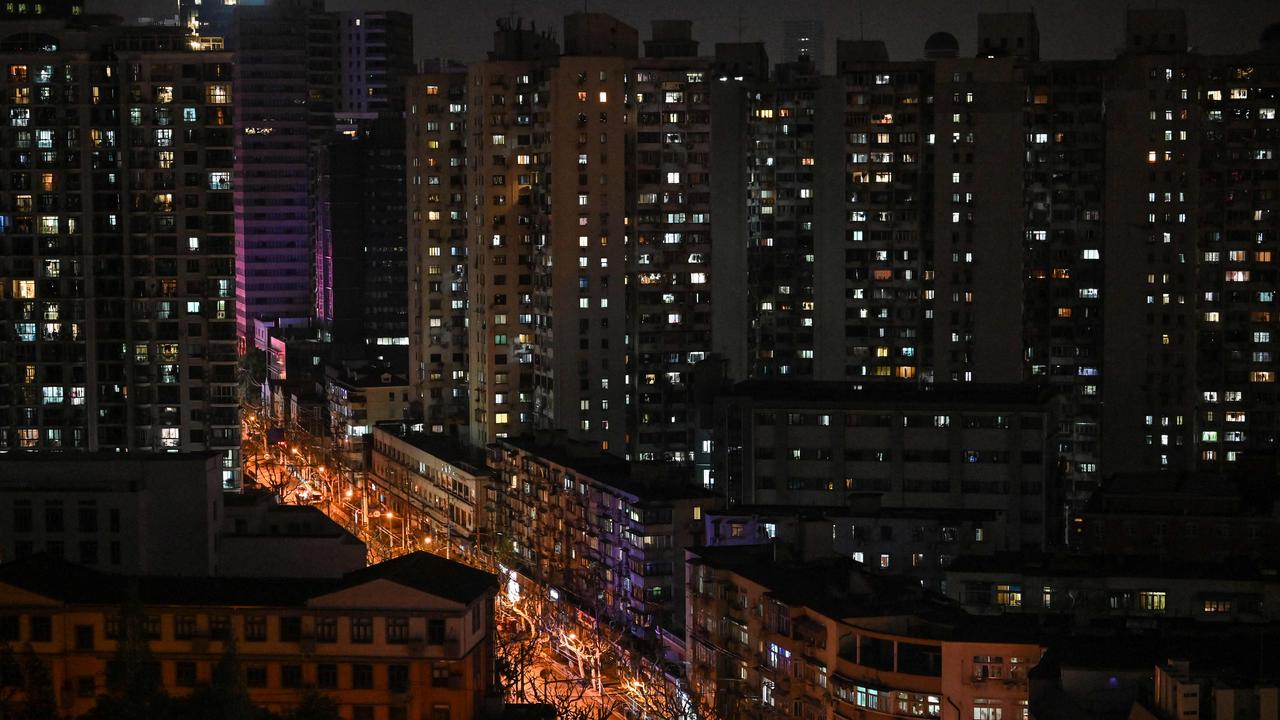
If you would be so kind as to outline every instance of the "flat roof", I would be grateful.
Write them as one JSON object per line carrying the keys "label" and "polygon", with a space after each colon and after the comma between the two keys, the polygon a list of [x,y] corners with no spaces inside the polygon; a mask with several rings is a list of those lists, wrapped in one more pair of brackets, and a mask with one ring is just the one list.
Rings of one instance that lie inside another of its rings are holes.
{"label": "flat roof", "polygon": [[778,562],[773,560],[768,550],[755,547],[713,547],[691,551],[698,562],[731,572],[767,588],[769,595],[792,607],[807,607],[830,619],[871,630],[930,640],[1006,642],[1037,642],[1043,630],[1037,619],[1028,617],[990,618],[968,614],[959,604],[947,597],[922,588],[917,580],[904,576],[869,573],[862,564],[845,557],[824,558],[804,563]]}
{"label": "flat roof", "polygon": [[748,380],[736,384],[720,395],[730,397],[748,397],[758,401],[780,404],[798,403],[822,405],[849,403],[863,403],[875,405],[934,407],[940,405],[970,405],[997,409],[1001,407],[1038,408],[1046,404],[1054,393],[1050,388],[1031,384],[995,384],[947,383],[928,385],[911,385],[876,382],[849,382],[794,380]]}
{"label": "flat roof", "polygon": [[681,499],[694,499],[716,497],[714,493],[689,483],[683,472],[674,480],[657,477],[649,479],[650,468],[645,468],[644,479],[638,479],[629,463],[617,457],[595,450],[593,446],[572,441],[547,442],[529,435],[513,438],[501,438],[495,441],[496,446],[506,445],[570,470],[575,473],[636,496],[642,501]]}
{"label": "flat roof", "polygon": [[492,475],[491,471],[485,467],[483,452],[463,445],[453,437],[446,435],[421,432],[400,432],[405,423],[382,423],[374,426],[375,433],[381,432],[425,452],[438,459],[467,471],[474,475]]}
{"label": "flat roof", "polygon": [[1001,575],[1014,574],[1037,577],[1084,577],[1100,579],[1122,577],[1184,579],[1254,580],[1271,583],[1280,582],[1280,577],[1274,568],[1265,568],[1252,561],[1244,559],[1215,563],[1194,563],[1157,557],[1123,556],[1104,554],[1034,553],[1002,552],[987,556],[965,555],[955,558],[947,572]]}

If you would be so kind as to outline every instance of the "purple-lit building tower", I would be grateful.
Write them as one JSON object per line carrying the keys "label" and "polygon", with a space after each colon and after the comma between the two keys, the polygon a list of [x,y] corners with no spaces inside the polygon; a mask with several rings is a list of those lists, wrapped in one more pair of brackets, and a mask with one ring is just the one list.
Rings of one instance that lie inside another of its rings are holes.
{"label": "purple-lit building tower", "polygon": [[322,3],[309,0],[276,0],[260,6],[241,6],[234,11],[226,46],[235,52],[235,75],[244,91],[235,104],[235,174],[239,181],[235,189],[238,327],[241,338],[247,337],[253,319],[310,317],[313,312],[313,142],[333,125],[335,70],[335,16],[324,13]]}

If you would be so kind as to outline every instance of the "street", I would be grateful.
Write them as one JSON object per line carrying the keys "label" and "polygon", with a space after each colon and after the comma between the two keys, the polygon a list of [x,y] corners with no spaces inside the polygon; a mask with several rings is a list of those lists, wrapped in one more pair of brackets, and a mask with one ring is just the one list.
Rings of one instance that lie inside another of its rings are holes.
{"label": "street", "polygon": [[294,428],[283,442],[268,443],[268,424],[258,412],[248,407],[243,411],[243,453],[246,482],[277,494],[282,503],[313,505],[365,543],[371,565],[414,551],[434,552],[500,576],[504,586],[495,609],[495,646],[500,660],[505,659],[512,667],[513,680],[507,689],[509,701],[546,703],[556,707],[559,717],[595,720],[654,717],[654,690],[620,662],[629,654],[620,646],[626,632],[593,627],[579,619],[583,614],[556,609],[559,594],[506,567],[481,552],[462,552],[410,529],[432,526],[429,517],[398,517],[393,510],[365,492],[364,470],[347,466],[347,454]]}

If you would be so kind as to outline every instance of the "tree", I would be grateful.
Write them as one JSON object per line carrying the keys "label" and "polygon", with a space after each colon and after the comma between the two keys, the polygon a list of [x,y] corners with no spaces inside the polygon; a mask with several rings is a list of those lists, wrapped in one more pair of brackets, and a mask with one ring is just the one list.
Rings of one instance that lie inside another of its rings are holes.
{"label": "tree", "polygon": [[541,635],[521,629],[517,620],[511,619],[506,622],[508,629],[496,632],[494,637],[495,653],[495,681],[504,698],[511,700],[523,699],[526,686],[529,680],[529,673],[544,645]]}
{"label": "tree", "polygon": [[35,652],[29,642],[24,649],[20,665],[23,678],[25,701],[24,713],[17,716],[37,720],[57,717],[57,704],[51,676],[48,669]]}
{"label": "tree", "polygon": [[0,645],[0,717],[8,718],[16,714],[16,707],[20,701],[23,690],[23,678],[21,669],[9,645],[5,643]]}
{"label": "tree", "polygon": [[284,716],[284,720],[342,720],[338,710],[338,705],[333,699],[314,690],[308,690],[304,695],[299,705]]}
{"label": "tree", "polygon": [[588,680],[556,678],[549,668],[545,668],[526,684],[526,698],[528,702],[545,705],[554,708],[558,720],[608,720],[626,708],[626,702],[611,694],[594,692]]}
{"label": "tree", "polygon": [[94,707],[86,716],[92,720],[148,720],[168,717],[170,703],[161,681],[159,665],[152,655],[146,633],[147,620],[140,605],[131,601],[122,608],[120,616],[120,633],[114,658],[108,663],[106,675],[107,693],[99,697]]}
{"label": "tree", "polygon": [[180,716],[194,720],[254,720],[264,715],[250,700],[234,637],[229,635],[223,640],[224,646],[223,651],[213,670],[210,684],[196,690],[183,701]]}
{"label": "tree", "polygon": [[262,386],[266,380],[267,373],[265,352],[250,348],[245,354],[240,357],[237,368],[238,384],[238,392],[242,404],[248,404],[255,407],[261,403]]}

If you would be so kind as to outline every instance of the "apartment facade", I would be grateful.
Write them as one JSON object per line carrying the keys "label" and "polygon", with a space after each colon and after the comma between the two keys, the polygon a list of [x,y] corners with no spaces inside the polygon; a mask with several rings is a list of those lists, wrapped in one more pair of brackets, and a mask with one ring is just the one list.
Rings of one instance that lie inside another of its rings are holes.
{"label": "apartment facade", "polygon": [[1272,572],[1244,560],[1214,564],[1183,564],[1139,556],[1066,555],[1026,556],[1002,555],[960,558],[946,573],[946,594],[974,613],[1002,614],[1066,614],[1085,619],[1123,618],[1149,622],[1186,620],[1223,623],[1262,623],[1274,621],[1277,613],[1274,607],[1280,588]]}
{"label": "apartment facade", "polygon": [[[492,689],[493,600],[498,587],[495,577],[429,554],[414,553],[334,579],[274,579],[250,583],[213,578],[137,578],[104,575],[76,566],[44,559],[0,565],[0,636],[5,642],[28,644],[49,669],[55,687],[72,689],[58,694],[59,712],[74,715],[86,713],[105,690],[106,663],[133,626],[150,649],[164,690],[179,697],[208,682],[228,640],[234,639],[251,701],[277,713],[295,707],[312,687],[334,699],[344,717],[390,720],[425,717],[440,720],[478,717],[483,699]],[[140,588],[138,617],[121,616],[132,583]]]}
{"label": "apartment facade", "polygon": [[584,611],[624,624],[636,636],[653,639],[661,628],[680,629],[679,608],[684,589],[679,557],[700,540],[702,511],[718,506],[720,501],[708,494],[672,481],[647,483],[631,474],[627,463],[602,453],[592,444],[519,438],[500,440],[488,449],[488,464],[497,480],[499,507],[493,528],[505,541],[494,558],[542,586],[555,589]]}
{"label": "apartment facade", "polygon": [[398,116],[405,108],[405,78],[414,71],[413,15],[395,11],[350,11],[337,13],[339,91],[335,97],[335,110],[339,117],[387,114]]}
{"label": "apartment facade", "polygon": [[499,503],[498,491],[491,472],[484,467],[484,459],[467,453],[449,437],[412,432],[397,432],[401,428],[385,425],[374,428],[370,440],[371,456],[368,480],[370,493],[379,498],[401,523],[411,523],[408,528],[387,528],[392,539],[398,532],[411,541],[428,543],[435,552],[449,557],[470,558],[491,554],[496,540],[493,530]]}
{"label": "apartment facade", "polygon": [[131,574],[214,575],[217,567],[216,540],[221,520],[216,513],[222,503],[221,460],[211,453],[149,455],[125,460],[115,453],[86,453],[48,457],[8,453],[0,463],[0,518],[0,561],[9,562],[44,553],[105,572]]}
{"label": "apartment facade", "polygon": [[534,423],[534,297],[533,276],[536,208],[533,189],[545,173],[543,148],[550,100],[545,90],[549,69],[559,54],[559,46],[549,35],[506,25],[495,31],[494,50],[487,61],[470,65],[467,71],[466,120],[467,175],[466,190],[467,251],[465,264],[467,301],[466,329],[467,377],[469,383],[468,438],[471,445],[481,446],[502,435],[517,435]]}
{"label": "apartment facade", "polygon": [[711,216],[710,170],[711,160],[711,59],[696,57],[697,45],[687,24],[668,28],[655,22],[653,40],[645,42],[646,56],[636,61],[631,72],[635,122],[635,176],[634,241],[627,254],[627,330],[633,341],[627,364],[629,406],[627,454],[632,460],[689,463],[698,450],[690,430],[695,409],[691,392],[694,367],[712,353]]}
{"label": "apartment facade", "polygon": [[1065,517],[1055,464],[1056,402],[1035,388],[955,384],[914,391],[879,384],[809,383],[753,381],[736,385],[715,399],[711,478],[715,492],[735,504],[841,505],[854,495],[877,494],[882,507],[996,511],[1002,513],[1008,528],[1004,541],[1011,547],[1041,547],[1062,542]]}
{"label": "apartment facade", "polygon": [[[4,20],[5,32],[26,32],[59,39],[56,53],[14,45],[4,52],[8,161],[12,182],[5,187],[0,269],[4,332],[0,336],[0,448],[39,450],[215,450],[223,454],[223,483],[237,487],[239,430],[235,404],[235,264],[232,204],[232,71],[229,54],[194,47],[177,31],[77,24],[51,14],[38,19]],[[97,58],[101,51],[111,51],[111,61]]]}
{"label": "apartment facade", "polygon": [[0,562],[23,561],[41,553],[102,572],[123,575],[275,577],[284,574],[300,577],[336,577],[366,565],[365,545],[314,507],[283,504],[270,492],[223,492],[220,456],[207,452],[125,456],[115,453],[71,453],[54,455],[8,454],[0,458]]}
{"label": "apartment facade", "polygon": [[1023,716],[1029,703],[1027,672],[1040,661],[1042,647],[979,624],[922,596],[919,587],[882,582],[861,574],[856,564],[846,559],[806,565],[778,566],[735,551],[710,550],[688,554],[687,639],[691,691],[722,716],[751,718],[784,716],[820,719],[864,716],[993,718]]}
{"label": "apartment facade", "polygon": [[424,421],[432,433],[459,433],[468,426],[471,404],[468,377],[468,277],[466,120],[467,69],[441,62],[433,71],[413,76],[407,81],[406,132],[406,174],[409,283],[408,287],[409,379],[421,404]]}

